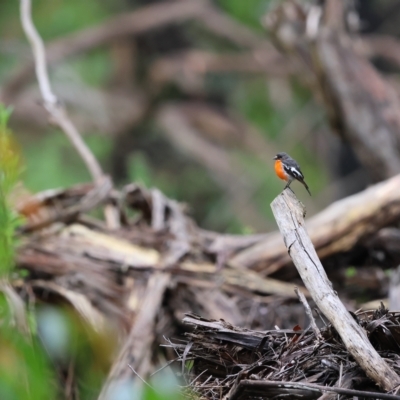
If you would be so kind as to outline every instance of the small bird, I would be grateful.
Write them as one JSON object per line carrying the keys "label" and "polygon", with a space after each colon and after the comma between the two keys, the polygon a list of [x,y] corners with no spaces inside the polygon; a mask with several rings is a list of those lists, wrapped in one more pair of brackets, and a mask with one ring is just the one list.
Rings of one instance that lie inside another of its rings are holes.
{"label": "small bird", "polygon": [[281,179],[287,182],[287,183],[284,189],[289,188],[293,180],[297,180],[303,184],[311,197],[311,193],[305,181],[302,173],[300,167],[297,162],[286,153],[280,152],[274,157],[275,163],[275,171],[277,176]]}

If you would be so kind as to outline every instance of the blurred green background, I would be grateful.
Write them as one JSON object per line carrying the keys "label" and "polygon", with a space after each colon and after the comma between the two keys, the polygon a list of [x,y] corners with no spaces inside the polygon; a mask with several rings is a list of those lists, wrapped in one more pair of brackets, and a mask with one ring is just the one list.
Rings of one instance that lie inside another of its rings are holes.
{"label": "blurred green background", "polygon": [[[171,197],[187,203],[193,216],[202,227],[225,232],[265,231],[274,228],[269,204],[284,186],[274,175],[272,156],[278,151],[286,151],[299,161],[314,196],[311,200],[300,185],[293,185],[297,194],[309,204],[310,215],[334,199],[335,194],[323,191],[329,179],[329,172],[318,155],[322,135],[327,135],[322,111],[315,103],[307,88],[296,78],[265,73],[212,71],[198,78],[199,82],[191,86],[178,76],[157,84],[157,75],[152,67],[161,60],[194,50],[219,55],[246,54],[257,50],[244,48],[211,30],[198,21],[190,19],[181,23],[173,23],[127,39],[122,43],[112,43],[69,58],[51,67],[51,76],[56,94],[66,104],[85,139],[106,171],[112,174],[117,186],[134,181],[159,188]],[[22,148],[25,169],[22,177],[25,185],[34,192],[54,187],[67,186],[91,179],[79,157],[61,132],[39,120],[40,96],[32,77],[28,85],[8,102],[16,108],[10,123]],[[33,3],[34,20],[40,33],[47,43],[103,22],[119,13],[126,13],[155,2],[149,1],[58,1],[38,0]],[[155,117],[163,105],[173,103],[181,106],[202,107],[216,115],[215,127],[206,113],[198,118],[200,140],[226,158],[228,173],[199,159],[167,136]],[[7,0],[0,4],[0,35],[1,39],[0,82],[6,83],[30,57],[30,50],[19,23],[18,2]],[[271,5],[267,0],[240,1],[220,0],[214,4],[220,12],[249,29],[262,40],[268,40],[260,19]],[[146,99],[138,101],[144,109],[135,121],[129,121],[129,106],[120,119],[127,122],[115,122],[117,110],[110,109],[98,99],[109,91],[129,97],[138,93]]]}

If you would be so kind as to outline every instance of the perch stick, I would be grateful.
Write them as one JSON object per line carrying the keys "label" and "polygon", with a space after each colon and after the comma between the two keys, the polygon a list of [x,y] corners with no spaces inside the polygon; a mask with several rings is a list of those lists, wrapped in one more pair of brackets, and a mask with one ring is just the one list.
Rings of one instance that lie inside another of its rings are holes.
{"label": "perch stick", "polygon": [[334,291],[304,226],[304,208],[291,190],[285,190],[271,202],[271,207],[289,254],[310,294],[317,306],[329,320],[339,334],[349,352],[367,375],[371,379],[386,391],[390,390],[400,383],[400,378],[378,354],[369,341],[365,332],[350,315]]}

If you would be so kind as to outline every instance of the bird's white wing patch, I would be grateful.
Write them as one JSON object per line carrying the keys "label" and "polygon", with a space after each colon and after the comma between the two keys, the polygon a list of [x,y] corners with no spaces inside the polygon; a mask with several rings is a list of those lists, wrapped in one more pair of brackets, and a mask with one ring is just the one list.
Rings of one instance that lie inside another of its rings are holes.
{"label": "bird's white wing patch", "polygon": [[303,180],[304,178],[303,173],[302,175],[301,171],[294,167],[290,166],[291,167],[284,166],[285,171],[290,175],[296,178],[297,179],[299,179]]}

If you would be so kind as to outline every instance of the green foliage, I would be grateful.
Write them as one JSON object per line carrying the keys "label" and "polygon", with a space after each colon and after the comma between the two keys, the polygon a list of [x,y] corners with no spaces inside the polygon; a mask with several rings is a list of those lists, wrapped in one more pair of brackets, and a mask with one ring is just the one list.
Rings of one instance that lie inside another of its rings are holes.
{"label": "green foliage", "polygon": [[33,10],[33,17],[36,23],[40,28],[41,36],[45,39],[52,38],[56,36],[61,36],[73,31],[86,28],[88,25],[92,25],[101,21],[105,18],[107,9],[102,2],[91,0],[82,1],[80,0],[70,0],[66,1],[60,0],[35,0]]}
{"label": "green foliage", "polygon": [[251,121],[260,128],[267,131],[269,136],[272,138],[277,135],[283,125],[283,116],[277,113],[269,97],[267,83],[265,79],[260,78],[240,83],[235,93],[234,99],[236,100],[234,105]]}
{"label": "green foliage", "polygon": [[130,181],[138,183],[148,188],[153,186],[154,178],[152,169],[149,163],[145,154],[141,152],[135,152],[131,154],[128,160],[128,176]]}
{"label": "green foliage", "polygon": [[110,336],[94,331],[92,327],[87,324],[78,317],[75,311],[68,307],[56,307],[47,305],[38,307],[37,312],[35,313],[38,329],[42,343],[51,362],[64,368],[72,363],[74,367],[75,373],[79,378],[77,381],[79,393],[79,398],[83,400],[96,398],[96,394],[99,392],[108,372],[111,355],[114,354],[116,343],[110,340]]}
{"label": "green foliage", "polygon": [[352,266],[350,266],[346,268],[345,273],[346,277],[348,278],[352,278],[356,276],[357,272],[357,271],[356,267]]}
{"label": "green foliage", "polygon": [[17,227],[18,219],[11,210],[7,203],[7,199],[17,179],[19,171],[19,158],[15,143],[13,142],[11,134],[7,126],[8,121],[12,111],[10,108],[6,108],[0,104],[0,278],[9,273],[13,265],[14,249],[13,241],[15,228]]}
{"label": "green foliage", "polygon": [[93,51],[89,54],[85,55],[87,57],[70,60],[64,64],[73,70],[75,75],[81,78],[83,82],[88,85],[96,87],[100,87],[107,79],[112,69],[112,64],[108,52],[103,49],[98,49],[100,50]]}
{"label": "green foliage", "polygon": [[[78,183],[90,181],[91,178],[83,162],[73,147],[68,139],[62,132],[56,131],[49,135],[38,138],[28,137],[24,142],[23,152],[25,169],[23,174],[25,184],[30,190],[39,191],[51,188],[66,187]],[[101,161],[106,159],[112,147],[112,138],[95,135],[87,135],[84,139],[93,152],[96,157]]]}
{"label": "green foliage", "polygon": [[230,14],[235,18],[244,23],[254,28],[261,29],[261,25],[260,20],[261,16],[266,12],[268,4],[270,3],[270,0],[245,0],[247,1],[239,0],[219,0],[219,4]]}
{"label": "green foliage", "polygon": [[1,325],[0,326],[0,398],[10,400],[33,400],[52,399],[57,398],[56,394],[57,392],[56,387],[50,383],[54,378],[52,370],[41,347],[36,338],[25,336],[13,327],[4,322],[11,318],[9,306],[3,294],[0,294]]}
{"label": "green foliage", "polygon": [[[48,384],[48,380],[51,374],[42,350],[34,337],[29,338],[17,330],[11,323],[13,319],[13,312],[4,294],[0,292],[0,398],[10,400],[26,399],[31,400],[39,400],[47,398],[55,398],[55,388]],[[8,128],[8,121],[11,114],[11,109],[0,105],[0,278],[6,278],[10,273],[14,265],[14,251],[15,241],[14,234],[19,220],[9,207],[8,199],[19,175],[20,169],[19,153],[13,140],[11,132]]]}
{"label": "green foliage", "polygon": [[183,394],[182,396],[177,390],[176,385],[173,389],[171,388],[167,391],[163,383],[158,383],[158,387],[157,385],[156,388],[151,387],[151,388],[146,386],[144,389],[144,392],[142,396],[141,400],[184,400]]}

